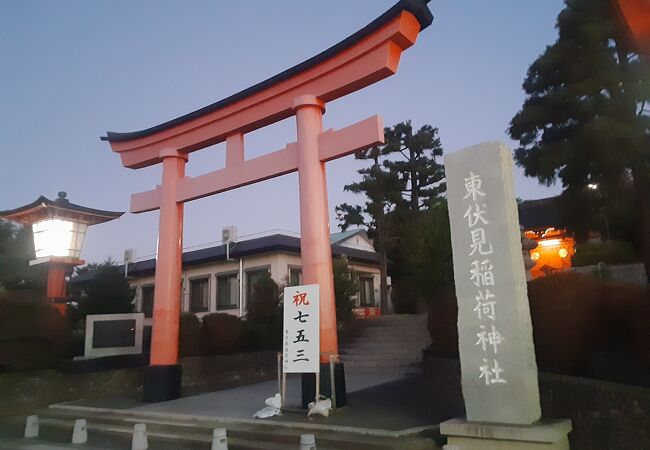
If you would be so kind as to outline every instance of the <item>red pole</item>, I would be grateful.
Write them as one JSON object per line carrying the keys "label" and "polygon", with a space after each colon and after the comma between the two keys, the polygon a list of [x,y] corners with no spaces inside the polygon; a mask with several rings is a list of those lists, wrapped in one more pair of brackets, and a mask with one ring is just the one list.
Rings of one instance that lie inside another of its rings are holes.
{"label": "red pole", "polygon": [[322,131],[322,115],[325,109],[324,103],[313,96],[301,96],[294,100],[293,107],[296,114],[297,128],[298,162],[300,201],[300,217],[302,272],[305,284],[318,284],[320,288],[320,341],[321,363],[329,363],[329,354],[338,355],[338,347],[337,328],[328,212],[325,164],[319,160],[318,136]]}
{"label": "red pole", "polygon": [[59,311],[62,315],[66,315],[66,304],[61,302],[65,301],[66,295],[66,273],[73,267],[72,265],[60,262],[52,261],[48,263],[47,292],[47,298],[51,303],[52,307]]}
{"label": "red pole", "polygon": [[178,355],[178,334],[179,330],[182,244],[183,204],[176,202],[176,196],[178,180],[184,176],[185,164],[187,157],[173,150],[162,155],[163,165],[162,197],[160,212],[158,252],[156,262],[152,336],[150,365],[172,365],[177,363]]}
{"label": "red pole", "polygon": [[174,150],[161,151],[163,170],[159,230],[158,251],[156,265],[150,364],[145,373],[143,397],[145,401],[161,401],[180,396],[181,371],[178,361],[181,279],[182,271],[183,203],[177,203],[176,197],[179,180],[184,177],[187,156]]}

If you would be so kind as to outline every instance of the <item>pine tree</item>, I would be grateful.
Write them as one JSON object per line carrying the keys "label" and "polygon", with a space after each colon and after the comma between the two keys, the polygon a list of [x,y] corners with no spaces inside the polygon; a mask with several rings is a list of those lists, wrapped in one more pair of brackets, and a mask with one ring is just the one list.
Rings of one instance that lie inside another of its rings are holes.
{"label": "pine tree", "polygon": [[[566,0],[566,5],[557,18],[558,39],[531,64],[523,85],[526,97],[523,107],[510,122],[509,134],[520,143],[514,154],[517,164],[524,168],[525,174],[549,185],[560,179],[564,188],[563,197],[570,206],[574,229],[594,228],[593,209],[601,210],[606,216],[625,209],[622,202],[631,190],[634,196],[635,235],[632,239],[650,271],[650,118],[646,103],[650,98],[650,64],[629,49],[610,1],[606,0]],[[598,197],[589,191],[598,188]]]}
{"label": "pine tree", "polygon": [[352,226],[358,226],[366,229],[369,236],[374,239],[375,248],[381,254],[380,271],[380,306],[383,313],[387,312],[388,303],[386,243],[390,236],[390,227],[387,218],[388,213],[394,209],[397,204],[402,202],[401,193],[403,189],[403,185],[396,174],[384,169],[382,150],[379,146],[355,154],[355,159],[372,161],[372,166],[358,170],[363,180],[345,186],[344,190],[349,192],[366,195],[366,200],[363,206],[344,203],[336,207],[337,218],[343,231]]}
{"label": "pine tree", "polygon": [[437,129],[429,125],[424,125],[414,134],[410,120],[384,130],[386,143],[381,152],[388,158],[384,164],[389,171],[398,175],[403,185],[402,194],[407,201],[407,205],[411,211],[419,211],[426,208],[429,204],[440,196],[446,189],[444,181],[444,167],[435,159],[442,156],[443,151]]}

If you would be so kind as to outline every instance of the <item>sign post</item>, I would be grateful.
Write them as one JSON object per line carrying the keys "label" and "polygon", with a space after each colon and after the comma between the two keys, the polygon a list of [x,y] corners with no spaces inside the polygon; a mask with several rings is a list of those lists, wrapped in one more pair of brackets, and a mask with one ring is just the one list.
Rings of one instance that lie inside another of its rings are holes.
{"label": "sign post", "polygon": [[[320,313],[319,309],[320,305],[319,296],[320,290],[318,284],[286,287],[284,292],[283,343],[283,377],[288,373],[313,373],[318,375],[320,370]],[[282,398],[285,406],[285,391],[283,386]],[[318,395],[318,382],[316,388],[315,399]]]}

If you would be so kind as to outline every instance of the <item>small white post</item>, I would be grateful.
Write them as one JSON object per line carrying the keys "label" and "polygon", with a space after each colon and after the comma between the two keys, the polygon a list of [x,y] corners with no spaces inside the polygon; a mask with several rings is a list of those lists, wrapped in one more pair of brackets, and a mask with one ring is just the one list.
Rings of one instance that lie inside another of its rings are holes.
{"label": "small white post", "polygon": [[37,415],[31,415],[26,418],[24,433],[24,438],[28,439],[33,438],[37,438],[39,434],[39,420]]}
{"label": "small white post", "polygon": [[277,354],[277,371],[278,387],[278,391],[281,395],[282,399],[284,396],[284,394],[282,390],[282,361],[283,355],[280,351]]}
{"label": "small white post", "polygon": [[74,424],[71,442],[73,444],[85,444],[88,438],[87,431],[87,423],[86,419],[76,419]]}
{"label": "small white post", "polygon": [[134,424],[134,429],[133,433],[132,440],[131,450],[148,450],[148,442],[146,430],[146,424],[142,423]]}
{"label": "small white post", "polygon": [[228,450],[227,434],[227,430],[224,428],[215,428],[213,431],[213,435],[212,439],[211,450]]}
{"label": "small white post", "polygon": [[330,353],[329,359],[330,367],[329,365],[330,371],[330,384],[331,396],[330,396],[332,403],[332,408],[335,409],[337,408],[336,401],[336,394],[335,371],[335,364],[336,356]]}
{"label": "small white post", "polygon": [[282,374],[282,384],[281,405],[282,405],[281,409],[285,408],[286,404],[286,400],[287,380],[287,375],[284,371]]}
{"label": "small white post", "polygon": [[302,434],[300,437],[300,450],[316,450],[316,448],[315,435],[311,434]]}
{"label": "small white post", "polygon": [[320,393],[320,371],[318,372],[316,372],[315,389],[315,402],[317,402],[319,401]]}

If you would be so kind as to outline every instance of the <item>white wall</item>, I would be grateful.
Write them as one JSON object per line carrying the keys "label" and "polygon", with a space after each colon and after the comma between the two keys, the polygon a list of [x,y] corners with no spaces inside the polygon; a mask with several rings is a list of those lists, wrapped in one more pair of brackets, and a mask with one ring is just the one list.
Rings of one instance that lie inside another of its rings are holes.
{"label": "white wall", "polygon": [[[182,271],[182,291],[181,310],[185,312],[189,311],[190,297],[190,279],[208,277],[209,281],[209,311],[196,314],[200,317],[212,312],[217,312],[217,288],[216,277],[223,273],[240,272],[240,259],[231,261],[220,261],[189,267]],[[227,309],[218,311],[238,316],[246,314],[246,274],[247,270],[262,268],[270,268],[271,276],[278,284],[284,283],[284,277],[288,274],[286,265],[278,253],[266,253],[268,254],[256,255],[242,258],[243,274],[243,281],[242,292],[244,298],[239,309]],[[130,280],[130,286],[136,288],[136,303],[137,311],[142,311],[142,287],[154,285],[154,275]],[[146,318],[145,324],[151,324],[151,318]]]}
{"label": "white wall", "polygon": [[[232,261],[219,261],[186,268],[182,273],[182,311],[189,312],[190,294],[190,279],[208,277],[209,281],[209,311],[197,313],[198,318],[213,312],[222,312],[239,316],[246,314],[246,298],[240,302],[240,309],[233,309],[217,310],[217,288],[216,277],[221,274],[235,271],[239,272],[240,266],[239,259]],[[243,272],[243,285],[241,291],[245,298],[247,290],[246,281],[246,270],[266,267],[270,268],[271,276],[281,287],[287,283],[289,275],[289,269],[293,267],[301,268],[301,259],[299,255],[290,253],[279,253],[275,252],[242,258]],[[350,266],[355,272],[373,275],[373,283],[375,303],[379,307],[380,297],[380,272],[379,267],[370,265],[351,262]],[[130,280],[130,285],[136,289],[136,305],[137,311],[142,311],[142,287],[154,285],[154,275]],[[151,325],[151,318],[145,318],[145,325]]]}

